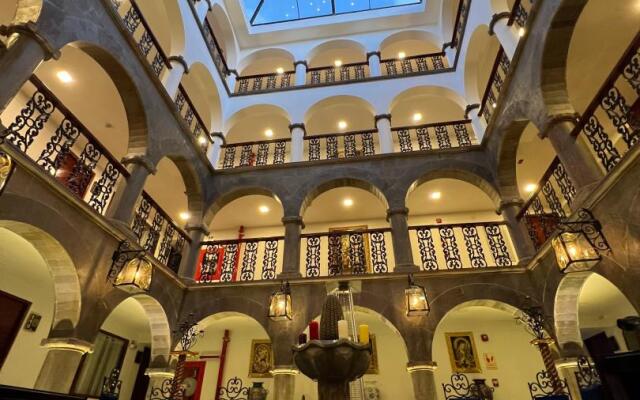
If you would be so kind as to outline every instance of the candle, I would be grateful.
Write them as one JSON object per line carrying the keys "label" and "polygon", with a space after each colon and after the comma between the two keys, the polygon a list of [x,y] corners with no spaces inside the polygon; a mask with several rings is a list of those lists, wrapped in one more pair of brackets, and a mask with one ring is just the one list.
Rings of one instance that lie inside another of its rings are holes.
{"label": "candle", "polygon": [[345,320],[339,320],[338,323],[338,335],[339,339],[348,339],[349,337],[347,321]]}
{"label": "candle", "polygon": [[359,336],[359,342],[363,344],[368,344],[369,342],[369,326],[365,324],[361,324],[358,328]]}
{"label": "candle", "polygon": [[298,337],[298,344],[303,344],[307,343],[307,334],[305,333],[301,333]]}
{"label": "candle", "polygon": [[311,321],[309,324],[309,340],[318,340],[319,338],[319,323],[316,321]]}

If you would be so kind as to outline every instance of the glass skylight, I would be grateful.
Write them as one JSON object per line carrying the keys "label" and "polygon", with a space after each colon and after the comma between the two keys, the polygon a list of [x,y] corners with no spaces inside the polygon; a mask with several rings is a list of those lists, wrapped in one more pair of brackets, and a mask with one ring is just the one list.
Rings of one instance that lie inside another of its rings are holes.
{"label": "glass skylight", "polygon": [[365,11],[421,3],[423,0],[243,0],[246,12],[251,25],[259,25],[334,15]]}

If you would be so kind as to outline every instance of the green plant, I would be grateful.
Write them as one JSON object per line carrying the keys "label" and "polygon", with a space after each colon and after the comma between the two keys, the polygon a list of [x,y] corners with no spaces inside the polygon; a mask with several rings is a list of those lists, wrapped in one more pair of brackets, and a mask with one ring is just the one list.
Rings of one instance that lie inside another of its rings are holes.
{"label": "green plant", "polygon": [[323,306],[320,324],[320,340],[338,340],[338,321],[344,319],[342,307],[338,298],[336,295],[328,295]]}

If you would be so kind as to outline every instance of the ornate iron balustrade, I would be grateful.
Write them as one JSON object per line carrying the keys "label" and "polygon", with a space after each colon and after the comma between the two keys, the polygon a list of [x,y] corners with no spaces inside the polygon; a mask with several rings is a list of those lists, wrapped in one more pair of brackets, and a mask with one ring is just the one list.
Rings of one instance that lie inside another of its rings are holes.
{"label": "ornate iron balustrade", "polygon": [[578,370],[574,373],[576,377],[577,383],[581,390],[589,390],[598,387],[602,385],[601,379],[597,370],[595,366],[590,362],[588,358],[584,357],[580,357],[578,360]]}
{"label": "ornate iron balustrade", "polygon": [[383,75],[394,76],[399,75],[422,74],[435,71],[440,71],[448,68],[448,62],[444,52],[427,54],[408,57],[402,59],[396,58],[381,60],[381,64],[384,66]]}
{"label": "ornate iron balustrade", "polygon": [[204,152],[212,141],[206,127],[202,119],[182,85],[180,83],[174,102],[176,108],[187,126]]}
{"label": "ornate iron balustrade", "polygon": [[277,139],[273,140],[248,142],[233,144],[229,144],[222,146],[223,151],[222,168],[225,169],[240,167],[246,167],[272,165],[282,164],[289,161],[287,155],[290,154],[290,139]]}
{"label": "ornate iron balustrade", "polygon": [[225,283],[239,281],[274,280],[282,270],[282,262],[284,242],[284,237],[252,238],[235,240],[205,241],[201,243],[202,251],[199,274],[195,279],[201,283],[221,282]]}
{"label": "ornate iron balustrade", "polygon": [[270,91],[287,88],[294,85],[296,82],[292,82],[295,78],[295,71],[284,71],[286,72],[244,76],[238,77],[236,81],[236,93],[239,94]]}
{"label": "ornate iron balustrade", "polygon": [[515,0],[508,23],[509,27],[515,23],[520,29],[525,29],[534,0]]}
{"label": "ornate iron balustrade", "polygon": [[456,148],[465,147],[478,144],[471,125],[471,120],[462,120],[449,122],[392,128],[395,151],[400,152],[425,151],[440,149]]}
{"label": "ornate iron balustrade", "polygon": [[479,116],[483,116],[488,124],[489,124],[494,111],[497,106],[497,102],[510,68],[510,62],[503,48],[500,47],[490,74],[484,95],[481,103],[481,107],[479,112]]}
{"label": "ornate iron balustrade", "polygon": [[367,62],[359,62],[357,63],[345,64],[341,66],[328,66],[311,68],[307,69],[306,85],[308,86],[325,85],[363,80],[369,76],[369,66]]}
{"label": "ornate iron balustrade", "polygon": [[25,104],[21,104],[23,97],[19,94],[12,101],[2,115],[3,121],[12,121],[2,135],[8,143],[31,159],[47,173],[100,214],[105,214],[116,186],[120,180],[129,176],[128,172],[88,129],[34,74],[23,87],[21,93],[25,94]]}
{"label": "ornate iron balustrade", "polygon": [[455,28],[452,35],[452,39],[450,43],[445,44],[444,48],[449,47],[459,49],[459,44],[461,43],[466,27],[470,9],[471,4],[471,0],[459,0],[459,4],[454,25]]}
{"label": "ornate iron balustrade", "polygon": [[415,226],[409,227],[410,237],[414,248],[419,250],[422,271],[453,270],[467,268],[510,267],[518,262],[513,250],[506,224],[502,222],[482,222],[479,223]]}
{"label": "ornate iron balustrade", "polygon": [[151,255],[177,273],[179,268],[185,243],[191,241],[189,237],[154,200],[144,190],[139,198],[131,228],[133,232],[136,236],[140,245]]}
{"label": "ornate iron balustrade", "polygon": [[552,235],[560,221],[570,215],[572,211],[571,206],[576,194],[575,186],[569,177],[564,166],[558,158],[556,157],[541,179],[536,190],[522,208],[518,216],[521,221],[523,218],[526,225],[530,236],[535,246],[539,249]]}
{"label": "ornate iron balustrade", "polygon": [[571,396],[568,387],[566,379],[560,379],[560,387],[555,387],[555,386],[547,370],[542,370],[536,374],[536,382],[529,382],[528,386],[530,394],[532,400],[541,399],[545,399],[550,396],[554,396],[553,399],[558,400],[563,398],[566,400],[571,400]]}
{"label": "ornate iron balustrade", "polygon": [[209,22],[208,18],[205,19],[202,30],[205,42],[211,53],[214,64],[223,78],[229,74],[229,70],[224,53],[216,38],[213,30]]}
{"label": "ornate iron balustrade", "polygon": [[170,67],[168,61],[167,57],[153,33],[143,14],[134,0],[110,0],[115,10],[120,17],[124,27],[134,41],[139,52],[148,62],[154,74],[159,78],[165,69]]}
{"label": "ornate iron balustrade", "polygon": [[453,373],[450,378],[450,383],[442,384],[445,400],[482,400],[481,390],[477,384],[469,381],[468,377],[464,374],[460,373]]}
{"label": "ornate iron balustrade", "polygon": [[352,158],[375,155],[376,153],[376,130],[370,130],[366,131],[358,131],[334,134],[317,135],[305,137],[304,141],[306,150],[307,161],[316,161],[324,159],[331,160],[331,159]]}
{"label": "ornate iron balustrade", "polygon": [[620,60],[602,86],[582,116],[573,133],[575,135],[583,134],[590,144],[593,153],[605,171],[609,172],[621,161],[625,154],[640,141],[640,33],[638,33]]}
{"label": "ornate iron balustrade", "polygon": [[331,276],[373,274],[381,274],[389,272],[388,261],[390,256],[391,232],[390,227],[381,229],[358,229],[341,231],[337,230],[328,232],[304,234],[301,237],[301,261],[305,267],[305,276],[311,278],[326,276]]}

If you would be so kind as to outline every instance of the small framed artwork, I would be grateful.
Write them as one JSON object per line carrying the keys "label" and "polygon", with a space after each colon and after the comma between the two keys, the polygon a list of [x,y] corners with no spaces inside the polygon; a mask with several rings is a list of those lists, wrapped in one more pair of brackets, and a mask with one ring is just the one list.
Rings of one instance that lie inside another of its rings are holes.
{"label": "small framed artwork", "polygon": [[488,342],[489,340],[489,336],[486,334],[481,334],[481,338],[482,342]]}
{"label": "small framed artwork", "polygon": [[445,333],[446,341],[450,357],[450,360],[453,372],[460,373],[477,373],[481,372],[480,363],[478,357],[472,332],[458,332],[454,333]]}
{"label": "small framed artwork", "polygon": [[374,334],[370,334],[370,339],[372,347],[372,355],[370,361],[370,363],[368,369],[365,374],[379,374],[378,358],[377,353],[377,343],[376,338]]}
{"label": "small framed artwork", "polygon": [[498,369],[497,362],[494,355],[491,353],[484,353],[483,356],[485,364],[485,367],[489,370],[496,370]]}
{"label": "small framed artwork", "polygon": [[270,372],[273,368],[273,357],[272,346],[269,340],[259,340],[255,339],[252,340],[250,356],[249,372],[248,376],[251,378],[268,378],[272,376]]}
{"label": "small framed artwork", "polygon": [[26,330],[34,332],[36,331],[42,318],[41,315],[35,313],[31,313],[27,318],[24,328]]}

